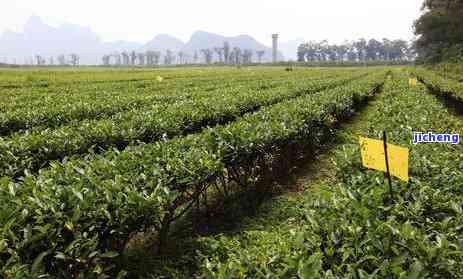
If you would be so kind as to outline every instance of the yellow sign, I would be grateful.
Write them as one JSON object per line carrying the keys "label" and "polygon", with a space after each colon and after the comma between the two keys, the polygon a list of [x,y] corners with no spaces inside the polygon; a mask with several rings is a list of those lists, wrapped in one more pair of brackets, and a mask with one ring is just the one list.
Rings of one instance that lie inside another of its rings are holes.
{"label": "yellow sign", "polygon": [[416,87],[418,82],[417,78],[409,78],[409,86],[414,87]]}
{"label": "yellow sign", "polygon": [[156,79],[158,82],[162,82],[163,80],[164,79],[160,76],[157,76]]}
{"label": "yellow sign", "polygon": [[[385,156],[384,145],[383,141],[360,137],[361,154],[363,163],[363,165],[367,168],[373,169],[381,171],[386,172],[386,163]],[[409,178],[408,173],[408,164],[409,152],[408,148],[405,148],[391,144],[387,144],[387,148],[389,168],[391,175],[397,177],[402,180],[408,182]]]}

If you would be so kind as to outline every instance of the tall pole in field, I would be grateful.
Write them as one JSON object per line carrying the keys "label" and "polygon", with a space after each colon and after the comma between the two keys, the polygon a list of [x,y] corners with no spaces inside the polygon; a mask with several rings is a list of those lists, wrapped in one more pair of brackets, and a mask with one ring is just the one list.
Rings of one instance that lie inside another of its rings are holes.
{"label": "tall pole in field", "polygon": [[389,187],[390,197],[390,201],[392,205],[393,199],[392,180],[391,177],[389,163],[388,155],[387,140],[387,134],[385,130],[383,130],[383,135],[384,153],[385,157],[386,173],[386,177],[388,181]]}
{"label": "tall pole in field", "polygon": [[275,63],[277,62],[278,56],[278,34],[272,34],[273,49],[273,53],[272,62]]}

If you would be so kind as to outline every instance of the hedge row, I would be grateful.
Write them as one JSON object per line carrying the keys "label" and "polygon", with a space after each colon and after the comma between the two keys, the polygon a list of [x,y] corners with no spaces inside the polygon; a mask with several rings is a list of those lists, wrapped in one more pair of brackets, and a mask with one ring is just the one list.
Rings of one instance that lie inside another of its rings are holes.
{"label": "hedge row", "polygon": [[[384,73],[379,73],[346,85],[315,94],[306,95],[263,108],[257,112],[249,114],[228,125],[208,129],[200,133],[166,141],[129,147],[121,152],[112,149],[103,155],[93,155],[85,160],[69,160],[61,164],[56,163],[36,176],[25,176],[22,182],[16,183],[6,178],[0,179],[0,263],[2,273],[27,276],[45,274],[69,277],[85,276],[90,277],[109,272],[116,257],[122,252],[125,244],[133,233],[151,228],[158,232],[160,241],[168,236],[169,226],[181,217],[199,197],[205,193],[210,186],[221,181],[229,181],[233,172],[247,161],[265,153],[302,140],[315,143],[330,133],[331,121],[350,113],[361,102],[374,94],[384,79]],[[235,185],[226,182],[223,187]]]}

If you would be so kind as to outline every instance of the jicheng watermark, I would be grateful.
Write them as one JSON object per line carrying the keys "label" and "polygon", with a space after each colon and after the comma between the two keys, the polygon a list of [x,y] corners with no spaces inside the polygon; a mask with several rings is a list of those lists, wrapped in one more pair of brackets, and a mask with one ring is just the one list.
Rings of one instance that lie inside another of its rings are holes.
{"label": "jicheng watermark", "polygon": [[460,140],[460,138],[459,134],[437,134],[430,132],[426,133],[414,132],[413,135],[413,144],[416,145],[422,143],[440,143],[459,144]]}

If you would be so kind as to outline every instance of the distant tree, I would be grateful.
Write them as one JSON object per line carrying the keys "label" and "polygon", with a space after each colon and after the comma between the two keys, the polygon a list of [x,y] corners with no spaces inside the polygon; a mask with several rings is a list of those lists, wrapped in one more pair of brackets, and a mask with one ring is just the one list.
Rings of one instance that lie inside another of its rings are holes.
{"label": "distant tree", "polygon": [[463,60],[463,0],[425,0],[422,8],[423,13],[414,25],[415,33],[418,37],[416,41],[416,49],[420,59],[426,62],[437,62],[448,59],[455,59],[458,55]]}
{"label": "distant tree", "polygon": [[346,44],[347,50],[347,60],[352,62],[357,60],[357,54],[356,49],[354,45],[354,43],[350,42]]}
{"label": "distant tree", "polygon": [[153,54],[154,63],[155,65],[159,65],[161,56],[161,52],[157,51],[154,51]]}
{"label": "distant tree", "polygon": [[131,65],[135,65],[136,64],[137,54],[135,51],[132,51],[130,54],[130,63]]}
{"label": "distant tree", "polygon": [[116,66],[120,66],[122,63],[121,58],[121,54],[117,53],[115,53],[112,55],[115,59],[115,64]]}
{"label": "distant tree", "polygon": [[320,43],[318,43],[314,41],[310,41],[306,43],[299,46],[298,51],[298,61],[319,61],[321,56],[319,52],[321,49]]}
{"label": "distant tree", "polygon": [[405,53],[405,56],[408,61],[412,61],[416,59],[417,57],[417,53],[415,48],[409,44],[409,46]]}
{"label": "distant tree", "polygon": [[244,64],[248,64],[252,63],[253,52],[254,54],[253,50],[247,49],[242,53],[242,60]]}
{"label": "distant tree", "polygon": [[146,51],[145,55],[146,59],[146,64],[150,66],[154,65],[154,51]]}
{"label": "distant tree", "polygon": [[45,64],[45,62],[46,64],[45,59],[43,59],[41,55],[37,55],[35,56],[36,60],[36,64],[39,66],[41,66]]}
{"label": "distant tree", "polygon": [[366,44],[365,54],[366,60],[376,60],[380,57],[378,57],[381,52],[382,47],[382,43],[378,41],[375,39],[370,39],[368,42],[367,46]]}
{"label": "distant tree", "polygon": [[309,41],[308,47],[309,47],[307,51],[307,57],[309,61],[324,61],[323,47],[324,41],[323,41],[319,43],[315,42],[311,43]]}
{"label": "distant tree", "polygon": [[404,40],[394,40],[392,43],[392,55],[391,59],[397,61],[405,60],[409,47],[410,49],[408,42]]}
{"label": "distant tree", "polygon": [[326,45],[324,49],[324,51],[328,60],[332,62],[336,61],[337,59],[337,46],[335,45]]}
{"label": "distant tree", "polygon": [[184,56],[184,63],[187,64],[191,64],[191,60],[192,56],[188,53],[185,53]]}
{"label": "distant tree", "polygon": [[344,61],[346,58],[349,48],[348,42],[344,42],[346,43],[336,46],[336,50],[338,58],[336,58],[340,61]]}
{"label": "distant tree", "polygon": [[130,63],[130,57],[129,53],[128,53],[125,51],[121,53],[122,59],[122,63],[123,65],[128,66]]}
{"label": "distant tree", "polygon": [[72,66],[78,66],[80,61],[80,56],[78,54],[72,53],[74,54],[70,54],[70,62]]}
{"label": "distant tree", "polygon": [[178,63],[177,58],[177,54],[173,51],[172,50],[171,63],[173,65],[179,64]]}
{"label": "distant tree", "polygon": [[242,55],[241,54],[242,52],[240,48],[238,47],[234,47],[232,51],[232,55],[234,59],[232,60],[234,64],[240,64],[241,62]]}
{"label": "distant tree", "polygon": [[66,65],[66,60],[65,55],[59,55],[57,59],[58,59],[58,61],[59,65],[63,66]]}
{"label": "distant tree", "polygon": [[358,59],[360,61],[365,61],[366,59],[366,55],[367,43],[365,39],[361,39],[357,41],[354,44],[357,51]]}
{"label": "distant tree", "polygon": [[224,50],[222,47],[215,47],[214,50],[216,52],[218,59],[219,62],[222,63],[224,62],[223,56]]}
{"label": "distant tree", "polygon": [[138,59],[138,63],[140,66],[144,66],[145,64],[145,54],[143,53],[138,53],[137,55]]}
{"label": "distant tree", "polygon": [[379,53],[382,60],[389,60],[391,59],[392,47],[392,43],[389,39],[385,38],[383,38],[382,43],[382,45],[380,49],[380,53]]}
{"label": "distant tree", "polygon": [[210,49],[202,49],[201,52],[203,54],[205,61],[207,64],[211,64],[212,63],[213,51]]}
{"label": "distant tree", "polygon": [[225,40],[223,47],[224,62],[227,64],[230,63],[230,44],[226,41]]}
{"label": "distant tree", "polygon": [[183,51],[179,51],[177,55],[178,55],[179,64],[185,64],[185,56],[186,56],[184,52]]}
{"label": "distant tree", "polygon": [[174,55],[172,51],[170,50],[166,50],[166,53],[164,57],[164,64],[169,65],[171,65],[173,63]]}
{"label": "distant tree", "polygon": [[258,58],[258,62],[261,63],[262,63],[263,58],[265,54],[265,50],[258,50],[256,53]]}
{"label": "distant tree", "polygon": [[229,64],[235,63],[236,59],[235,58],[235,53],[232,49],[232,51],[230,51],[229,56]]}
{"label": "distant tree", "polygon": [[407,42],[403,40],[399,40],[391,41],[384,38],[382,42],[374,39],[368,41],[361,39],[353,42],[345,42],[342,44],[336,45],[332,45],[325,41],[318,42],[312,41],[299,45],[297,51],[298,61],[303,62],[321,62],[328,61],[333,62],[346,60],[351,61],[380,60],[398,60],[402,61],[408,59],[407,54],[411,48]]}
{"label": "distant tree", "polygon": [[103,55],[102,59],[104,67],[105,66],[109,66],[110,64],[110,55]]}
{"label": "distant tree", "polygon": [[193,58],[193,63],[195,64],[199,63],[198,62],[199,57],[198,52],[199,51],[195,50]]}
{"label": "distant tree", "polygon": [[297,53],[297,61],[300,62],[306,62],[306,55],[307,49],[306,44],[302,44],[298,46]]}

